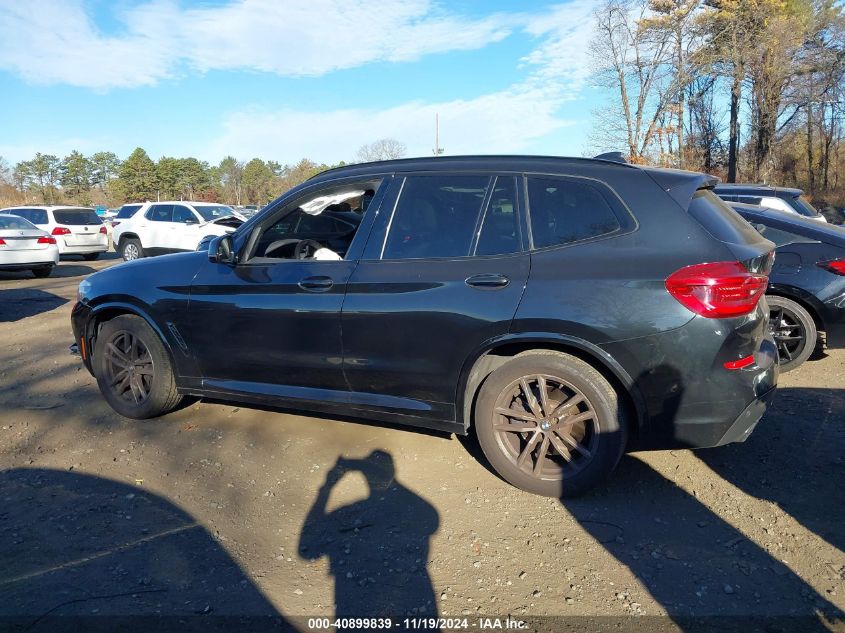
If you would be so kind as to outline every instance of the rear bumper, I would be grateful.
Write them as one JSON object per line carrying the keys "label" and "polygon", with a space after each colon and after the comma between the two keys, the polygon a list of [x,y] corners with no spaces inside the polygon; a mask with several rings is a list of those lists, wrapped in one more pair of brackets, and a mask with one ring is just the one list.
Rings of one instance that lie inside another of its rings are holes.
{"label": "rear bumper", "polygon": [[[633,389],[644,406],[639,432],[631,449],[699,448],[716,446],[746,439],[762,416],[774,393],[779,373],[775,343],[767,331],[767,309],[764,302],[752,316],[735,319],[706,319],[697,317],[686,326],[656,335],[602,345],[634,379]],[[754,355],[754,364],[741,369],[727,369],[723,363]]]}
{"label": "rear bumper", "polygon": [[830,348],[845,348],[845,294],[836,300],[830,301],[825,304],[825,310],[822,316],[824,322],[826,337],[826,345]]}
{"label": "rear bumper", "polygon": [[74,246],[70,246],[60,241],[59,244],[59,251],[60,255],[77,254],[100,253],[108,251],[108,237],[104,235],[101,240],[94,244],[90,244]]}

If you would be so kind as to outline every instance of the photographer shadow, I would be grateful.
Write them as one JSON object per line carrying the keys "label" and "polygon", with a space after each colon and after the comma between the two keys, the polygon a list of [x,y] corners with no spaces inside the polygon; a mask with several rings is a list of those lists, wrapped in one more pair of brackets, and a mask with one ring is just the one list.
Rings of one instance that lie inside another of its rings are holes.
{"label": "photographer shadow", "polygon": [[[386,451],[376,450],[363,459],[339,459],[329,472],[305,520],[300,536],[299,553],[305,560],[315,560],[323,556],[329,556],[330,572],[335,582],[335,617],[359,617],[436,616],[436,604],[432,582],[427,570],[430,537],[439,529],[439,514],[433,506],[397,481],[392,457]],[[358,471],[365,478],[370,496],[328,512],[327,508],[332,491],[344,475]]]}

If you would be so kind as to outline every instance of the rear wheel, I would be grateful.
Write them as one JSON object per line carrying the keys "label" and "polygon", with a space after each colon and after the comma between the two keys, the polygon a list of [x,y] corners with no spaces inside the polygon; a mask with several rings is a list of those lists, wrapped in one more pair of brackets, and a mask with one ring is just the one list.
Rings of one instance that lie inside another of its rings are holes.
{"label": "rear wheel", "polygon": [[83,259],[87,261],[92,261],[97,260],[100,254],[101,253],[97,252],[95,253],[86,253],[82,255]]}
{"label": "rear wheel", "polygon": [[144,256],[143,250],[140,241],[134,238],[129,238],[120,241],[120,251],[122,256],[125,261],[130,261],[138,259]]}
{"label": "rear wheel", "polygon": [[627,423],[614,388],[598,371],[580,359],[558,352],[540,351],[520,354],[492,373],[481,387],[475,409],[476,432],[483,452],[495,470],[507,481],[521,489],[546,496],[569,497],[583,493],[604,480],[614,469],[624,451],[627,438]]}
{"label": "rear wheel", "polygon": [[135,419],[145,419],[164,415],[176,407],[182,398],[177,391],[171,362],[163,344],[153,329],[142,318],[132,315],[123,315],[106,322],[98,334],[94,352],[93,365],[99,388],[111,407],[122,416]]}
{"label": "rear wheel", "polygon": [[42,268],[38,268],[32,269],[33,275],[37,278],[44,278],[49,277],[52,271],[52,267],[44,267]]}
{"label": "rear wheel", "polygon": [[817,331],[814,320],[804,307],[792,300],[782,297],[768,295],[766,299],[770,310],[769,325],[769,330],[773,337],[777,347],[781,371],[788,372],[803,364],[812,353],[817,343]]}

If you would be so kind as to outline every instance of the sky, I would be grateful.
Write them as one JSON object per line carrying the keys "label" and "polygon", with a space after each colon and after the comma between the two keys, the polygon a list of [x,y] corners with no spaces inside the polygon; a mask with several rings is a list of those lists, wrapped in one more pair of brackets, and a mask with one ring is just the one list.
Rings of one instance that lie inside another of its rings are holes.
{"label": "sky", "polygon": [[446,154],[524,153],[580,156],[587,150],[592,111],[602,96],[590,83],[588,47],[596,1],[527,2],[496,0],[213,0],[0,0],[0,155],[12,165],[39,152],[64,156],[74,149],[86,154],[109,150],[124,158],[139,145],[153,158],[194,156],[216,165],[227,154],[246,161],[254,157],[291,164],[305,157],[330,164],[354,158],[358,147],[384,137],[396,138],[407,146],[409,156],[431,156],[435,143],[435,116],[439,115],[440,143]]}

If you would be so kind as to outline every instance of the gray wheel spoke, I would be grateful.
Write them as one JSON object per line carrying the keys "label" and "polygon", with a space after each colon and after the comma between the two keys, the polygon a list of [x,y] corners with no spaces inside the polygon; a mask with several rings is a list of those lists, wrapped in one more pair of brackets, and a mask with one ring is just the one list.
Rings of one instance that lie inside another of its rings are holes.
{"label": "gray wheel spoke", "polygon": [[531,422],[537,423],[537,418],[533,414],[523,411],[499,407],[495,409],[496,413],[507,416],[507,417]]}
{"label": "gray wheel spoke", "polygon": [[592,410],[578,414],[565,417],[555,426],[555,430],[563,428],[568,428],[578,422],[589,420],[595,418],[595,414]]}
{"label": "gray wheel spoke", "polygon": [[494,425],[494,430],[502,431],[507,432],[518,432],[520,433],[533,430],[537,428],[536,424],[532,424],[522,423],[517,422],[517,423],[502,424]]}
{"label": "gray wheel spoke", "polygon": [[550,442],[548,435],[544,435],[536,459],[534,467],[534,473],[535,477],[539,477],[541,475],[544,463]]}
{"label": "gray wheel spoke", "polygon": [[130,360],[123,351],[118,348],[115,344],[110,342],[107,344],[107,348],[110,353],[111,358],[113,363],[116,361],[123,364],[128,365],[130,364]]}
{"label": "gray wheel spoke", "polygon": [[538,386],[540,393],[540,402],[542,410],[542,414],[546,416],[550,415],[551,407],[549,399],[548,388],[547,382],[543,376],[539,375],[537,377]]}
{"label": "gray wheel spoke", "polygon": [[114,387],[125,380],[128,375],[128,368],[124,368],[114,374],[111,381],[110,386]]}
{"label": "gray wheel spoke", "polygon": [[529,407],[534,415],[538,418],[542,418],[543,414],[540,410],[539,404],[530,387],[526,379],[522,378],[520,381],[520,386]]}
{"label": "gray wheel spoke", "polygon": [[564,442],[568,444],[574,449],[581,453],[584,457],[588,458],[591,456],[591,452],[585,448],[578,442],[568,435],[555,431],[555,432]]}
{"label": "gray wheel spoke", "polygon": [[578,405],[586,400],[582,394],[578,394],[571,397],[564,402],[557,406],[550,416],[551,417],[560,417],[567,408]]}
{"label": "gray wheel spoke", "polygon": [[568,462],[571,462],[571,455],[569,449],[565,445],[560,439],[556,433],[550,433],[548,437],[552,445],[555,449],[561,456],[564,459]]}
{"label": "gray wheel spoke", "polygon": [[542,437],[542,434],[538,432],[534,434],[528,442],[523,450],[520,454],[517,460],[517,465],[522,467]]}

